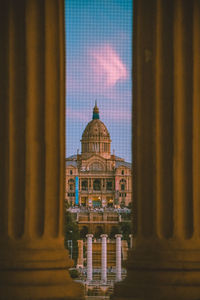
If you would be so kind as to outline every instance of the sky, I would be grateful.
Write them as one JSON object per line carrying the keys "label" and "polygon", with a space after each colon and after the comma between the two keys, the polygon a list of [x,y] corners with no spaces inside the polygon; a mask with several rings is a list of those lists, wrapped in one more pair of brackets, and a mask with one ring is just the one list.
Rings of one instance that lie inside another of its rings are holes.
{"label": "sky", "polygon": [[115,154],[125,159],[126,161],[131,162],[131,154],[132,132],[131,128],[132,108],[132,80],[131,76],[132,62],[132,0],[65,0],[65,7],[66,33],[66,60],[67,64],[66,73],[66,84],[67,88],[66,103],[66,132],[67,136],[66,143],[66,157],[77,153],[77,149],[81,150],[81,145],[80,140],[85,127],[92,118],[93,107],[96,99],[100,114],[100,120],[104,122],[110,133],[112,142],[111,146],[111,150],[115,149]]}

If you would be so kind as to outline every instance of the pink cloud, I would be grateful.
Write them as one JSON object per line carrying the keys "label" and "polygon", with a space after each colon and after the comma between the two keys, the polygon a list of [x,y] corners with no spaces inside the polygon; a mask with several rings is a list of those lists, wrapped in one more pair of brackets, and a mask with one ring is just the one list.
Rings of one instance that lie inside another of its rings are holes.
{"label": "pink cloud", "polygon": [[120,80],[126,80],[128,77],[128,72],[125,65],[123,63],[119,56],[110,44],[105,44],[104,45],[97,47],[94,48],[89,50],[90,62],[90,64],[92,68],[94,78],[93,79],[98,83],[107,87],[112,87]]}

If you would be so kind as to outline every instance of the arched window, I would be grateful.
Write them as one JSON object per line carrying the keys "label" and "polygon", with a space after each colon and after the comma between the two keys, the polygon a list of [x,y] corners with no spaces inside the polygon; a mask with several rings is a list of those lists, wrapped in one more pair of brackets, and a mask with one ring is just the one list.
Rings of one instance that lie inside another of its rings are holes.
{"label": "arched window", "polygon": [[121,191],[127,190],[126,189],[126,180],[125,179],[121,179],[120,182],[120,187]]}
{"label": "arched window", "polygon": [[69,189],[70,191],[74,191],[75,189],[75,181],[73,179],[69,179],[68,182]]}

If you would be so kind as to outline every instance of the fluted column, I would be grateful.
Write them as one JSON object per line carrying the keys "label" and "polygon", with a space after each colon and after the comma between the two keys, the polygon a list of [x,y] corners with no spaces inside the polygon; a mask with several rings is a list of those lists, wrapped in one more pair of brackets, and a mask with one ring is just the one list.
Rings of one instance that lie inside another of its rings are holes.
{"label": "fluted column", "polygon": [[102,248],[101,249],[101,278],[102,282],[106,283],[107,279],[107,239],[108,235],[106,234],[102,234],[101,237],[102,240],[101,241]]}
{"label": "fluted column", "polygon": [[65,154],[65,91],[64,6],[64,1],[41,0],[7,0],[0,0],[0,7],[0,116],[0,247],[0,299],[66,299],[79,299],[81,295],[81,288],[73,282],[66,270],[72,264],[64,247],[63,234]]}
{"label": "fluted column", "polygon": [[87,279],[88,281],[92,281],[93,274],[92,261],[92,242],[93,234],[88,234],[86,235],[87,239]]}
{"label": "fluted column", "polygon": [[116,281],[121,281],[121,240],[122,236],[121,234],[117,234],[115,235],[116,241]]}
{"label": "fluted column", "polygon": [[174,299],[179,300],[195,300],[200,298],[200,162],[199,156],[200,150],[200,83],[200,2],[196,0],[187,1],[183,0],[164,1],[156,0],[147,1],[143,0],[135,0],[134,4],[133,79],[133,207],[134,246],[127,265],[128,272],[127,277],[124,281],[116,285],[113,299],[162,300]]}

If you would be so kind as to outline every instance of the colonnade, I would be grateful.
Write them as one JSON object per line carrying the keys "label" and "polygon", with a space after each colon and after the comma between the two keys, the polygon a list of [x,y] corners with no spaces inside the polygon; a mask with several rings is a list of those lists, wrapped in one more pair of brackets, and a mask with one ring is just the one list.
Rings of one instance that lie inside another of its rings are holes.
{"label": "colonnade", "polygon": [[[112,176],[112,178],[103,177],[105,178],[100,177],[98,178],[85,177],[83,178],[79,178],[79,188],[80,192],[91,191],[95,190],[94,189],[93,186],[94,180],[97,180],[97,178],[100,182],[100,191],[105,192],[105,191],[112,192],[115,190],[115,180]],[[82,189],[82,181],[86,181],[87,183],[87,187],[86,189]],[[107,190],[107,181],[112,182],[112,188]]]}
{"label": "colonnade", "polygon": [[[102,234],[101,237],[101,281],[105,283],[107,282],[107,239],[108,235],[106,234]],[[88,234],[86,235],[87,239],[87,279],[88,281],[92,281],[93,266],[92,265],[92,239],[93,235],[92,234]],[[115,234],[116,240],[116,281],[121,281],[121,239],[122,235],[121,234],[117,234],[116,236]]]}

